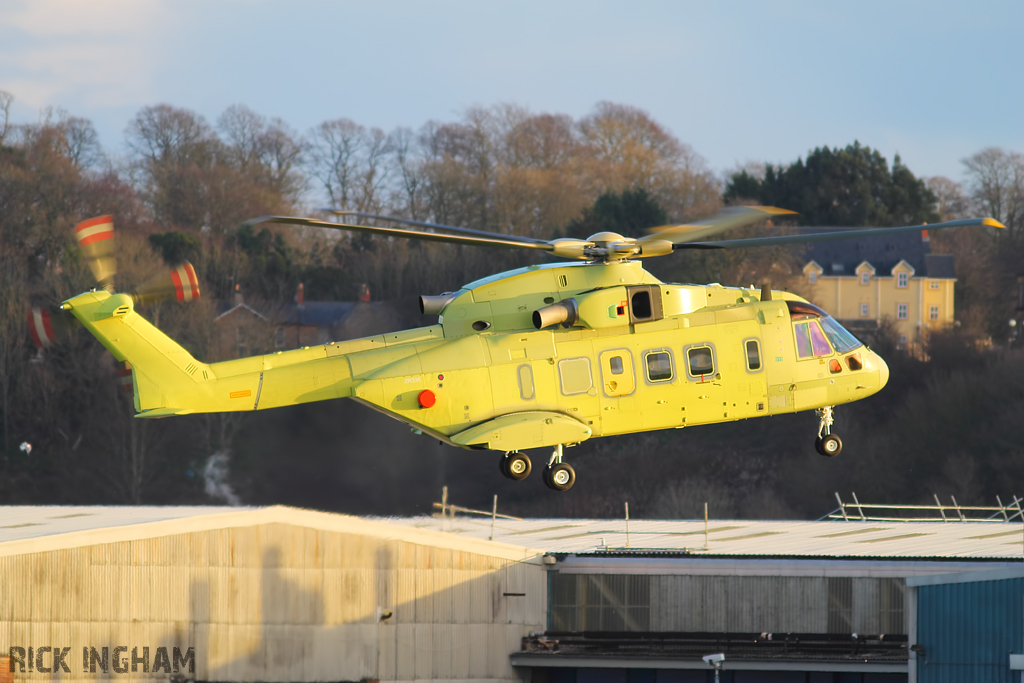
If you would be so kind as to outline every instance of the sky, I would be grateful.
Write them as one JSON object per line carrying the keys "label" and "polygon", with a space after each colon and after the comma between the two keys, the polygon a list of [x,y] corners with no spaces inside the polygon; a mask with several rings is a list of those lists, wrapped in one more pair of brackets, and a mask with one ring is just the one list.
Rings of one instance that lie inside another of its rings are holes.
{"label": "sky", "polygon": [[231,104],[242,104],[269,117],[280,117],[301,133],[325,120],[344,117],[388,131],[400,125],[417,129],[429,120],[454,121],[469,107],[515,102],[539,113],[563,113],[579,119],[604,100],[640,107],[705,159],[711,169],[722,174],[746,162],[790,163],[817,146],[844,146],[857,140],[882,152],[890,161],[896,152],[916,175],[963,179],[961,159],[990,145],[1024,152],[1024,39],[1024,1],[965,2],[900,0],[844,2],[525,0],[454,1],[198,0],[0,0],[0,89],[15,95],[12,117],[17,124],[37,121],[45,107],[61,108],[93,122],[108,153],[124,153],[124,128],[141,107],[163,103],[200,112],[212,123]]}

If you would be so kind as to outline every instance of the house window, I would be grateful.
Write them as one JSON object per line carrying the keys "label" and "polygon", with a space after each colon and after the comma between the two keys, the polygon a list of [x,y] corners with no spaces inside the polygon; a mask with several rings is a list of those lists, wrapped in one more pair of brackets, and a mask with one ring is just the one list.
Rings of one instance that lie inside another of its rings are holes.
{"label": "house window", "polygon": [[929,282],[929,289],[933,290],[937,290],[940,289],[940,282],[934,280]]}
{"label": "house window", "polygon": [[860,277],[860,281],[861,285],[869,285],[871,276],[870,272],[865,271],[861,273]]}
{"label": "house window", "polygon": [[897,274],[897,288],[904,288],[908,287],[909,283],[909,273],[902,272]]}
{"label": "house window", "polygon": [[286,342],[286,333],[285,328],[281,327],[276,330],[275,335],[275,349],[284,349]]}
{"label": "house window", "polygon": [[870,313],[870,303],[860,303],[860,317],[869,317]]}
{"label": "house window", "polygon": [[809,283],[813,285],[817,283],[818,273],[814,271],[809,272]]}
{"label": "house window", "polygon": [[907,303],[897,303],[897,319],[904,320],[908,319],[908,312],[909,308]]}
{"label": "house window", "polygon": [[907,335],[900,335],[899,338],[899,342],[898,344],[899,348],[905,348],[908,342],[908,338]]}
{"label": "house window", "polygon": [[939,320],[939,305],[932,305],[929,309],[929,319],[933,321]]}

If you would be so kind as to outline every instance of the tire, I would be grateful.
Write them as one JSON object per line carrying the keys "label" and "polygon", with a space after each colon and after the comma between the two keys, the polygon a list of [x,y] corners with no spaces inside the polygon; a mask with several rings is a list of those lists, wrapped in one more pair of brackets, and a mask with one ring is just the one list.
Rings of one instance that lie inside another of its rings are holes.
{"label": "tire", "polygon": [[843,446],[841,439],[835,434],[830,434],[823,437],[820,441],[821,444],[819,452],[826,457],[835,457],[841,453]]}
{"label": "tire", "polygon": [[818,454],[824,456],[828,456],[822,448],[822,438],[817,436],[814,445],[815,449]]}
{"label": "tire", "polygon": [[509,453],[507,453],[498,458],[499,470],[504,478],[511,478],[508,472],[507,467],[507,461],[509,457]]}
{"label": "tire", "polygon": [[570,464],[564,462],[556,464],[552,467],[545,470],[545,484],[551,488],[558,491],[567,491],[574,485],[576,476],[574,470]]}
{"label": "tire", "polygon": [[520,453],[513,453],[505,457],[503,464],[507,477],[516,481],[520,481],[528,477],[532,470],[532,464],[530,459],[526,454]]}

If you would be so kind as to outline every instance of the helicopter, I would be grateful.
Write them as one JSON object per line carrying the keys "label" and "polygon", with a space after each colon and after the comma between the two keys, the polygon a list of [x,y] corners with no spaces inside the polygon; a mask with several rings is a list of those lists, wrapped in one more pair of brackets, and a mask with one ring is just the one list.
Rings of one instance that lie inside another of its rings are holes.
{"label": "helicopter", "polygon": [[[566,448],[597,437],[685,427],[812,410],[820,419],[814,447],[822,456],[838,456],[844,445],[833,429],[835,407],[871,396],[885,386],[890,372],[884,360],[821,309],[793,293],[753,287],[664,283],[644,269],[642,260],[686,249],[727,249],[809,242],[968,226],[1004,227],[992,218],[963,219],[934,224],[728,240],[708,240],[724,231],[793,212],[771,207],[730,207],[703,221],[654,228],[638,239],[604,231],[585,238],[538,239],[352,211],[330,210],[337,218],[379,218],[410,227],[384,227],[289,216],[263,216],[247,224],[278,223],[473,246],[541,251],[571,261],[537,264],[485,277],[446,294],[420,296],[421,312],[438,316],[437,324],[375,336],[208,364],[201,362],[140,315],[135,307],[160,294],[184,301],[198,296],[198,282],[191,266],[184,263],[141,292],[114,292],[113,225],[109,216],[80,224],[76,234],[99,286],[60,304],[130,370],[136,418],[160,418],[198,413],[255,411],[337,398],[350,398],[409,425],[414,431],[464,449],[495,451],[502,475],[523,481],[534,469],[526,450],[551,448],[541,479],[551,490],[568,491],[576,481],[575,469],[564,458]],[[103,240],[87,242],[101,224]]]}

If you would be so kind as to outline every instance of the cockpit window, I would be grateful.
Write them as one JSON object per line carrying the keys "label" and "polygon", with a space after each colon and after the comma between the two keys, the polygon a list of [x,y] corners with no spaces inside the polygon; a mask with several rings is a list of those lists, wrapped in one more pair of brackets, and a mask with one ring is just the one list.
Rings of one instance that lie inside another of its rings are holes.
{"label": "cockpit window", "polygon": [[828,355],[832,354],[832,349],[825,337],[817,321],[797,322],[794,328],[796,336],[798,358],[807,358]]}
{"label": "cockpit window", "polygon": [[828,316],[820,320],[822,326],[826,334],[838,353],[845,353],[853,350],[862,345],[859,341],[836,321]]}
{"label": "cockpit window", "polygon": [[833,346],[838,353],[846,353],[859,347],[863,344],[823,310],[807,302],[786,301],[793,322],[797,345],[797,354],[799,358],[806,358],[831,354]]}

